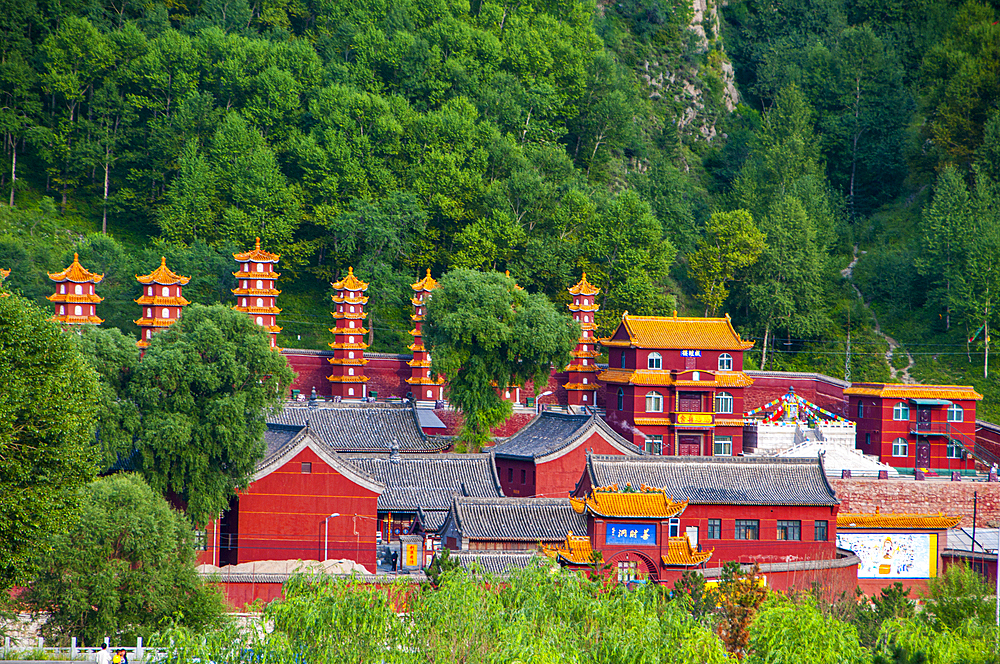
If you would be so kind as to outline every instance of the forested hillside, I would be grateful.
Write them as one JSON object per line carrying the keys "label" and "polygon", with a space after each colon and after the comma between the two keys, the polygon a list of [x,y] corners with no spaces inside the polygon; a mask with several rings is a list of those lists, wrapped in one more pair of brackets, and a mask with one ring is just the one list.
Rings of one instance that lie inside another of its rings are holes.
{"label": "forested hillside", "polygon": [[[42,270],[63,269],[77,250],[88,269],[106,273],[99,314],[111,325],[135,334],[137,275],[151,271],[163,254],[174,271],[195,277],[185,293],[193,302],[231,302],[232,252],[252,246],[255,237],[281,255],[282,346],[321,348],[329,339],[329,282],[351,267],[370,284],[372,349],[401,353],[408,342],[410,283],[428,267],[436,274],[458,267],[506,270],[524,287],[563,302],[582,269],[601,289],[603,333],[625,309],[636,314],[729,313],[743,334],[759,340],[750,364],[844,375],[848,335],[852,379],[887,379],[900,368],[917,380],[976,382],[994,410],[992,381],[983,377],[984,345],[996,321],[1000,240],[1000,32],[993,6],[949,0],[739,0],[720,7],[707,0],[635,0],[596,4],[574,0],[359,0],[2,0],[0,15],[0,119],[5,163],[0,179],[0,267],[13,269],[5,285],[39,301],[52,289]],[[900,345],[890,359],[873,315]]]}

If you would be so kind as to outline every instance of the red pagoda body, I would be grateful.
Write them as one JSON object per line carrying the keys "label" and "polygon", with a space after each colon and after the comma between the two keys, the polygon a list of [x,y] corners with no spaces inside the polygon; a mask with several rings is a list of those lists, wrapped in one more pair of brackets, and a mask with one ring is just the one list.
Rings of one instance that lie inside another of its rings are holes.
{"label": "red pagoda body", "polygon": [[580,324],[582,332],[575,349],[572,353],[573,358],[566,368],[568,379],[566,385],[568,405],[573,406],[587,405],[595,408],[598,385],[597,376],[599,372],[597,360],[600,353],[596,348],[595,331],[597,327],[594,318],[599,307],[595,302],[595,296],[601,291],[588,282],[584,271],[580,282],[568,289],[574,300],[568,305],[574,320]]}
{"label": "red pagoda body", "polygon": [[276,307],[276,298],[281,292],[275,288],[275,283],[280,274],[274,271],[281,256],[261,250],[259,237],[254,250],[232,255],[241,264],[238,272],[233,273],[239,281],[239,287],[232,290],[237,299],[236,310],[248,314],[257,325],[263,327],[270,336],[270,347],[275,350],[280,350],[277,345],[276,337],[282,328],[276,325],[276,317],[282,309]]}
{"label": "red pagoda body", "polygon": [[348,400],[358,400],[365,396],[364,390],[368,377],[364,375],[364,367],[368,360],[364,358],[364,351],[368,346],[363,337],[369,331],[363,327],[367,314],[363,309],[369,298],[364,295],[369,285],[353,275],[353,268],[349,268],[347,277],[331,284],[336,292],[332,297],[335,309],[332,313],[336,326],[329,331],[336,337],[329,345],[335,354],[329,361],[332,366],[328,379],[331,383],[331,396]]}
{"label": "red pagoda body", "polygon": [[443,399],[443,384],[445,380],[441,377],[435,378],[431,377],[431,358],[422,341],[421,331],[427,304],[433,290],[438,287],[438,282],[431,277],[430,269],[428,269],[425,277],[411,286],[416,293],[411,301],[414,306],[414,314],[410,316],[414,323],[414,329],[409,332],[414,338],[413,344],[408,347],[413,353],[413,358],[407,363],[411,368],[411,376],[406,382],[413,387],[413,398],[418,401],[435,401]]}
{"label": "red pagoda body", "polygon": [[190,277],[182,277],[169,270],[165,264],[165,257],[161,257],[161,265],[148,275],[142,276],[136,275],[136,279],[143,285],[143,295],[134,301],[143,307],[142,317],[134,322],[140,327],[140,339],[136,344],[141,348],[147,347],[154,333],[167,328],[175,323],[180,317],[183,307],[190,303],[181,295],[182,286],[190,282]]}
{"label": "red pagoda body", "polygon": [[48,273],[49,278],[57,283],[56,293],[46,298],[54,303],[54,320],[64,326],[75,325],[98,325],[105,321],[96,316],[96,305],[104,299],[95,293],[95,286],[103,280],[104,275],[91,273],[80,265],[78,256],[75,252],[73,263],[63,271],[56,273]]}

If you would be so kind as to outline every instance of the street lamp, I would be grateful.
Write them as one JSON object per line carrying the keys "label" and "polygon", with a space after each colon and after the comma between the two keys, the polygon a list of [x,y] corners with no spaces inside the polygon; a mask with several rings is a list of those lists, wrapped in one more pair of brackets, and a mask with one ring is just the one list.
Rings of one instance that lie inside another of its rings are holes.
{"label": "street lamp", "polygon": [[540,407],[541,405],[540,400],[544,397],[553,394],[553,391],[546,391],[537,396],[536,402],[536,413],[540,412]]}
{"label": "street lamp", "polygon": [[324,540],[324,563],[328,558],[328,523],[330,518],[336,517],[340,516],[340,513],[334,513],[327,516],[324,520],[324,529],[325,533]]}

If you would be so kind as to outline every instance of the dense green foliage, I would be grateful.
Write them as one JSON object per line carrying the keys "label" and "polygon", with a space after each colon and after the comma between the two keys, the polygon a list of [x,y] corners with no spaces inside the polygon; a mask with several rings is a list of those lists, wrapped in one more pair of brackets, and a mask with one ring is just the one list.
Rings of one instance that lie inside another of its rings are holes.
{"label": "dense green foliage", "polygon": [[[154,642],[172,659],[247,663],[254,661],[380,662],[393,663],[441,662],[547,664],[566,662],[601,664],[709,663],[726,661],[855,664],[948,664],[952,663],[987,664],[997,661],[997,630],[972,616],[947,627],[936,624],[934,618],[895,609],[905,593],[893,591],[884,606],[894,605],[875,626],[878,642],[864,643],[857,630],[867,618],[867,597],[847,598],[832,604],[811,594],[769,592],[754,575],[730,569],[718,587],[706,588],[702,576],[690,572],[672,588],[651,584],[616,585],[600,574],[591,576],[556,568],[544,558],[503,578],[457,569],[442,571],[434,585],[391,584],[380,588],[354,579],[297,576],[285,583],[284,598],[266,605],[260,618],[274,629],[249,629],[233,624],[200,633],[177,627],[158,634]],[[976,593],[966,572],[949,570],[942,580],[937,597],[960,604]],[[732,624],[726,598],[745,608],[754,605],[745,622],[748,639],[743,645],[730,644],[725,634]]]}
{"label": "dense green foliage", "polygon": [[79,517],[68,532],[50,535],[34,556],[39,571],[22,600],[27,608],[46,615],[42,631],[49,641],[65,643],[73,635],[94,646],[108,637],[117,644],[158,630],[166,617],[199,630],[218,620],[226,606],[219,590],[199,579],[194,568],[195,552],[191,525],[181,513],[175,511],[136,474],[118,474],[92,482],[78,491]]}
{"label": "dense green foliage", "polygon": [[[75,247],[90,267],[107,273],[101,315],[125,333],[134,333],[135,274],[147,272],[163,254],[175,270],[201,280],[190,299],[205,304],[230,301],[230,252],[261,237],[266,248],[282,253],[282,345],[321,348],[329,340],[327,283],[351,267],[372,286],[370,307],[373,350],[399,352],[407,345],[409,283],[425,269],[509,270],[520,285],[561,305],[581,269],[602,289],[598,321],[606,334],[622,313],[729,312],[743,335],[759,341],[748,365],[777,369],[809,369],[875,381],[891,377],[874,315],[904,347],[892,360],[918,379],[974,383],[986,396],[983,413],[1000,412],[992,380],[984,375],[987,333],[965,344],[994,314],[992,182],[1000,178],[1000,73],[995,66],[1000,42],[994,7],[974,0],[732,2],[697,12],[687,0],[476,2],[319,2],[308,0],[109,3],[104,0],[11,0],[0,23],[0,127],[7,164],[0,170],[0,189],[19,209],[0,208],[0,266],[12,268],[11,287],[36,300],[48,292],[42,269],[60,269]],[[709,220],[746,209],[756,232],[740,234],[746,248],[727,241],[738,228]],[[854,284],[840,276],[858,246]],[[105,226],[115,241],[92,237]],[[845,367],[847,335],[853,354]]]}
{"label": "dense green foliage", "polygon": [[0,590],[25,581],[33,569],[32,556],[48,548],[47,537],[52,534],[62,535],[72,522],[78,489],[93,477],[97,464],[93,448],[94,414],[98,391],[95,373],[78,351],[69,337],[41,311],[24,299],[16,296],[0,297],[0,375],[4,380],[0,392]]}
{"label": "dense green foliage", "polygon": [[540,385],[545,385],[552,366],[563,367],[569,364],[571,351],[580,335],[580,326],[566,314],[557,312],[551,302],[541,294],[529,294],[517,285],[513,279],[497,272],[479,272],[468,269],[456,269],[443,276],[428,305],[424,333],[433,350],[432,367],[433,374],[447,377],[447,398],[463,414],[463,425],[459,435],[459,441],[475,448],[489,441],[491,427],[501,425],[511,414],[512,404],[502,399],[498,391],[531,380]]}

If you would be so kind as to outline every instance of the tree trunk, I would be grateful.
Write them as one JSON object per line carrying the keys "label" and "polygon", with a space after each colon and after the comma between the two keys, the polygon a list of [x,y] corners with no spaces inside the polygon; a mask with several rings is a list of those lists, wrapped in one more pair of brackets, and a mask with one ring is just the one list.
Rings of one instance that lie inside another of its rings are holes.
{"label": "tree trunk", "polygon": [[765,366],[766,359],[768,338],[769,328],[769,323],[770,322],[766,323],[765,332],[764,338],[762,346],[762,357],[760,366],[760,370],[763,371]]}
{"label": "tree trunk", "polygon": [[16,172],[16,163],[17,157],[16,138],[12,143],[12,150],[11,187],[9,203],[11,207],[15,207],[15,194]]}
{"label": "tree trunk", "polygon": [[988,378],[988,364],[989,342],[990,341],[988,325],[988,316],[984,324],[984,333],[985,337],[984,350],[984,378]]}
{"label": "tree trunk", "polygon": [[109,184],[109,163],[105,160],[104,169],[104,181],[103,204],[102,233],[107,234],[107,204]]}

